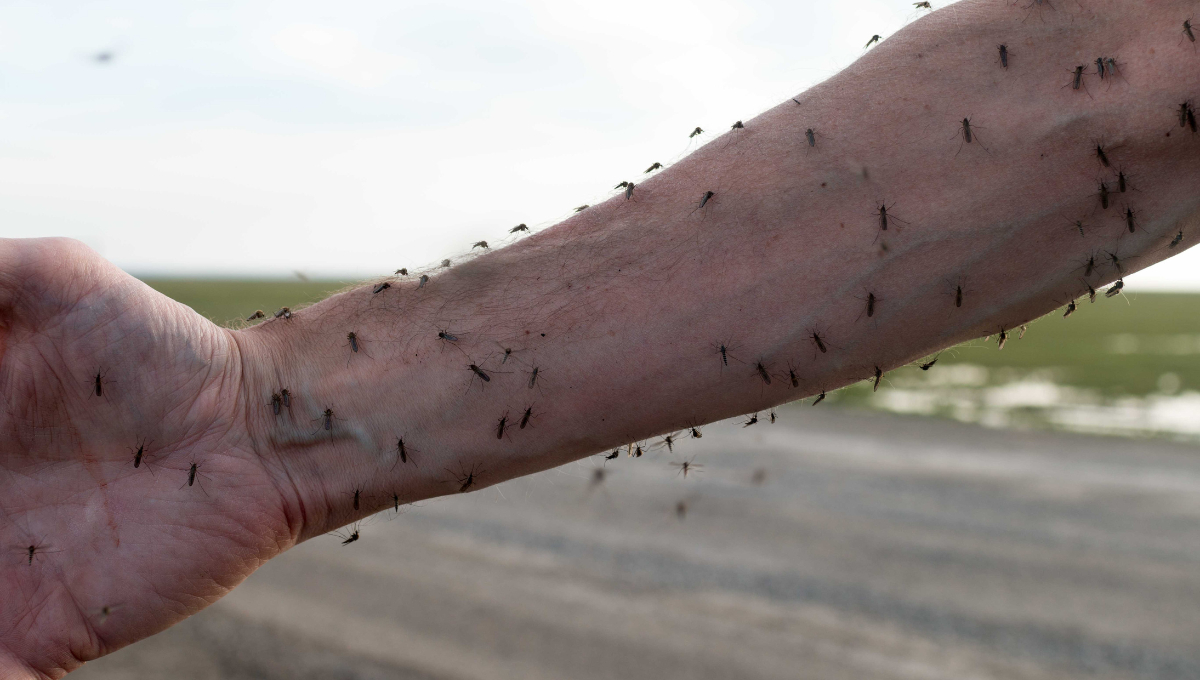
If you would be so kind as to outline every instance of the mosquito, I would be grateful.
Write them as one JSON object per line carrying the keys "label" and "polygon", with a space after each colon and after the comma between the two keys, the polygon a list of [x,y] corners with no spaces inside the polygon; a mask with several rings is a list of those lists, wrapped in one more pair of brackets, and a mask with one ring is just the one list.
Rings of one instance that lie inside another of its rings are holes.
{"label": "mosquito", "polygon": [[701,127],[697,126],[688,136],[689,138],[693,138],[704,133],[704,131]]}
{"label": "mosquito", "polygon": [[521,223],[516,226],[509,229],[509,234],[515,234],[521,232],[529,232],[529,227],[525,223]]}
{"label": "mosquito", "polygon": [[588,204],[584,204],[572,209],[576,213],[580,213],[590,207],[590,205]]}
{"label": "mosquito", "polygon": [[758,423],[758,413],[753,413],[748,419],[748,420],[743,423],[743,428],[748,427],[754,425]]}
{"label": "mosquito", "polygon": [[969,118],[964,117],[961,122],[960,127],[956,135],[961,135],[962,139],[958,152],[956,152],[956,156],[960,153],[964,144],[970,144],[977,140],[979,145],[986,152],[990,154],[990,150],[978,139],[977,134],[973,129]]}
{"label": "mosquito", "polygon": [[766,385],[771,385],[771,377],[764,365],[761,361],[756,363],[755,369],[757,373],[762,380]]}
{"label": "mosquito", "polygon": [[814,406],[822,402],[826,397],[826,393],[823,389],[814,401],[812,405]]}
{"label": "mosquito", "polygon": [[139,468],[143,462],[147,462],[147,468],[150,469],[146,456],[145,450],[147,443],[145,439],[144,439],[139,442],[135,451],[131,446],[129,450],[134,451],[133,459],[135,469]]}
{"label": "mosquito", "polygon": [[827,353],[827,345],[825,340],[820,333],[814,330],[810,336],[821,353]]}
{"label": "mosquito", "polygon": [[28,566],[32,566],[35,555],[62,552],[61,550],[49,550],[45,544],[32,544],[24,548],[19,549],[27,555],[27,562]]}
{"label": "mosquito", "polygon": [[1001,63],[1003,68],[1008,69],[1008,63],[1009,51],[1006,44],[1001,44],[997,46],[999,54],[999,59]]}
{"label": "mosquito", "polygon": [[939,357],[935,357],[935,358],[925,363],[921,364],[920,369],[923,371],[927,371],[931,369],[937,362]]}
{"label": "mosquito", "polygon": [[1062,318],[1067,318],[1076,311],[1077,307],[1075,300],[1071,300],[1066,307]]}
{"label": "mosquito", "polygon": [[882,369],[878,366],[875,366],[874,379],[873,392],[877,392],[883,373]]}
{"label": "mosquito", "polygon": [[1124,286],[1123,278],[1119,278],[1105,293],[1105,297],[1110,298],[1115,296],[1120,293]]}
{"label": "mosquito", "polygon": [[481,248],[485,250],[491,249],[486,240],[476,241],[472,246],[472,250],[476,248]]}
{"label": "mosquito", "polygon": [[[179,487],[181,490],[185,487],[190,487],[195,485],[199,479],[207,477],[199,471],[199,464],[193,460],[188,470],[187,479],[185,483]],[[207,497],[207,493],[201,482],[200,487]]]}
{"label": "mosquito", "polygon": [[701,472],[704,465],[696,464],[689,460],[686,460],[678,463],[674,462],[670,464],[679,469],[679,474],[686,478],[689,472]]}
{"label": "mosquito", "polygon": [[355,523],[349,527],[346,534],[335,532],[333,535],[341,540],[341,545],[345,546],[360,540],[360,532],[361,528],[359,524]]}
{"label": "mosquito", "polygon": [[647,174],[653,171],[661,169],[663,166],[660,162],[655,162],[649,167],[645,170],[643,174]]}
{"label": "mosquito", "polygon": [[525,409],[519,424],[519,429],[525,429],[529,425],[530,421],[533,416],[532,410],[532,406],[530,406]]}
{"label": "mosquito", "polygon": [[274,313],[274,318],[278,319],[278,318],[282,317],[286,320],[290,320],[292,316],[292,312],[289,307],[286,306],[281,308]]}
{"label": "mosquito", "polygon": [[382,291],[390,288],[391,284],[388,282],[382,282],[374,287],[373,291],[373,295],[382,292]]}
{"label": "mosquito", "polygon": [[92,377],[90,381],[96,397],[103,397],[103,385],[109,383],[116,382],[111,380],[106,379],[107,372],[99,368],[96,375]]}
{"label": "mosquito", "polygon": [[247,317],[246,321],[253,321],[253,320],[265,318],[265,313],[261,310],[256,310],[253,314]]}
{"label": "mosquito", "polygon": [[1181,229],[1178,233],[1168,245],[1168,249],[1173,249],[1184,239],[1184,235]]}
{"label": "mosquito", "polygon": [[882,38],[881,35],[876,34],[871,37],[867,44],[863,48],[864,50],[879,42]]}
{"label": "mosquito", "polygon": [[506,412],[499,420],[497,424],[496,437],[499,440],[503,439],[506,429],[508,426],[508,413]]}
{"label": "mosquito", "polygon": [[401,268],[396,270],[395,269],[394,275],[405,276],[409,275],[408,274],[408,269],[406,268]]}
{"label": "mosquito", "polygon": [[[463,493],[471,489],[476,483],[477,477],[481,475],[483,471],[478,471],[473,465],[470,470],[462,469],[460,465],[460,471],[455,477],[455,482],[459,484],[458,493]],[[454,473],[447,468],[447,472]]]}

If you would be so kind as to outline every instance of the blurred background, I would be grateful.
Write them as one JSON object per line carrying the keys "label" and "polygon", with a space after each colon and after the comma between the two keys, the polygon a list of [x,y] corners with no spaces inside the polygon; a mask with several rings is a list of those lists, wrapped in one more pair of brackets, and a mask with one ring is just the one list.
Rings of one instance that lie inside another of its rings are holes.
{"label": "blurred background", "polygon": [[[583,461],[466,497],[433,501],[372,521],[352,551],[333,539],[312,541],[268,565],[225,600],[179,626],[84,668],[80,677],[548,678],[635,677],[1200,678],[1200,464],[1200,252],[1189,252],[1127,278],[1126,294],[1038,321],[1001,351],[981,340],[944,352],[932,370],[895,370],[876,394],[864,384],[841,390],[817,408],[794,404],[750,427],[732,421],[670,448],[652,441],[645,458]],[[887,36],[926,12],[901,0],[479,2],[57,2],[0,3],[0,222],[5,236],[65,235],[81,239],[131,273],[219,323],[234,325],[254,311],[308,303],[353,281],[462,255],[480,238],[499,245],[517,222],[545,228],[657,161],[669,164],[709,138],[686,136],[697,125],[716,134],[826,78],[859,57],[872,34]],[[671,464],[685,458],[705,467],[685,478]],[[1059,12],[1021,2],[1014,13]]]}

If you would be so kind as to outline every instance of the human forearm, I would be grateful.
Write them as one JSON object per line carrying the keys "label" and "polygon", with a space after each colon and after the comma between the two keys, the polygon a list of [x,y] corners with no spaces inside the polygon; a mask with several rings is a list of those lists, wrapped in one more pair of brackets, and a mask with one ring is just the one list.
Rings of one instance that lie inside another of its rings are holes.
{"label": "human forearm", "polygon": [[[645,437],[811,395],[889,370],[943,346],[1013,327],[1194,242],[1166,247],[1195,217],[1197,176],[1191,130],[1176,126],[1172,112],[1195,88],[1197,57],[1180,33],[1185,4],[1113,2],[1032,12],[998,2],[963,2],[907,29],[835,78],[747,122],[660,174],[638,183],[628,201],[622,194],[540,234],[438,273],[423,287],[411,276],[378,293],[362,287],[244,334],[249,418],[260,451],[296,484],[308,536],[392,504],[483,486]],[[1076,91],[1070,69],[1112,54],[1121,69],[1111,81],[1089,73]],[[286,386],[296,396],[289,411],[273,416],[270,395]],[[997,60],[996,44],[1012,48],[1007,70]],[[959,131],[964,117],[975,127],[969,145]],[[1098,193],[1102,180],[1113,194],[1104,209]],[[881,229],[879,206],[889,208],[889,230]],[[412,456],[397,465],[400,437]],[[1132,182],[1125,194],[1117,186],[1122,169]],[[1107,148],[1105,168],[1094,148]],[[328,431],[321,412],[333,409]],[[346,339],[354,331],[360,352]]]}

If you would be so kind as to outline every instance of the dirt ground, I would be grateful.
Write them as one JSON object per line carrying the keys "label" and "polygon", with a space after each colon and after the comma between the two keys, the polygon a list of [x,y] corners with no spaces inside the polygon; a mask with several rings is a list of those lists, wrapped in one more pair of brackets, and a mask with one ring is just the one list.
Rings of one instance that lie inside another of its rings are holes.
{"label": "dirt ground", "polygon": [[[71,677],[90,680],[158,678],[403,679],[883,679],[1200,678],[1200,448],[1167,443],[997,431],[948,422],[807,406],[783,411],[779,422],[705,427],[702,438],[656,448],[640,459],[588,460],[469,495],[427,502],[365,525],[360,542],[343,548],[332,536],[314,540],[269,563],[220,603],[164,633],[86,666]],[[684,477],[671,461],[703,464]]]}

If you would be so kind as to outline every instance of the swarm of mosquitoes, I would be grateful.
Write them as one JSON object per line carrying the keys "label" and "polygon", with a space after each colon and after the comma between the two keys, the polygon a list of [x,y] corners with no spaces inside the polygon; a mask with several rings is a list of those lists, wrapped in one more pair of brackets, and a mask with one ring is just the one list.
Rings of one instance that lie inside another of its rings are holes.
{"label": "swarm of mosquitoes", "polygon": [[[1096,184],[1095,200],[1102,214],[1121,202],[1124,209],[1114,211],[1124,233],[1134,234],[1141,229],[1140,212],[1125,198],[1133,188],[1125,168],[1114,164],[1116,150],[1099,141],[1090,142],[1086,153],[1106,176]],[[795,389],[803,384],[793,364],[777,371],[763,359],[743,360],[732,341],[719,341],[711,346],[715,367],[723,371],[744,367],[743,378],[758,381],[765,387],[779,380]],[[1107,299],[1119,295],[1124,288],[1122,259],[1115,249],[1091,252],[1081,265],[1080,293],[1065,302],[1063,317],[1071,317],[1083,296],[1093,303],[1100,294],[1089,281],[1105,267],[1112,267],[1119,277],[1103,294]],[[1109,84],[1122,77],[1122,63],[1112,56],[1097,56],[1092,62],[1067,67],[1062,88],[1087,93],[1089,77]],[[657,442],[634,441],[603,455],[603,463],[617,458],[623,450],[629,458],[640,458],[648,451],[665,448],[672,455],[682,439],[697,439],[703,436],[698,423],[661,436]],[[507,411],[494,421],[492,432],[499,441],[533,426],[539,412],[532,395],[527,405],[516,411]],[[422,290],[433,282],[426,272],[413,278],[407,268],[400,268],[389,279],[375,284],[371,296],[379,296],[415,280],[414,290]],[[896,214],[893,206],[881,201],[870,211],[876,221],[875,239],[910,225]],[[990,155],[969,115],[954,125],[960,152],[970,145]],[[473,467],[447,471],[451,490],[462,494],[475,488],[484,470]],[[272,418],[290,418],[296,395],[283,385],[266,401]],[[1199,133],[1193,101],[1183,101],[1172,112],[1172,126]],[[506,372],[468,358],[463,365],[473,384],[491,384],[493,375]],[[151,471],[152,443],[140,438],[130,450],[132,467]],[[395,465],[417,464],[419,450],[399,434],[394,448]],[[183,471],[180,490],[198,488],[204,495],[202,464],[194,459]],[[317,434],[333,436],[339,419],[331,405],[325,405],[316,419]],[[809,330],[814,358],[836,349],[823,327]],[[874,318],[887,301],[870,289],[859,300],[863,305],[860,317]],[[963,309],[970,291],[961,282],[948,286],[947,309]],[[95,398],[105,398],[107,387],[115,382],[101,366],[88,382]],[[291,322],[298,312],[284,306],[270,314],[258,309],[246,319]],[[543,368],[527,365],[522,383],[533,396],[545,381]],[[995,69],[1020,68],[1006,43],[995,46]],[[669,463],[683,480],[701,473],[704,466],[688,459]],[[62,551],[35,543],[19,548],[26,563],[32,567],[39,555]],[[344,346],[350,358],[365,352],[364,339],[350,329]],[[806,127],[798,143],[809,151],[817,151],[821,137],[815,127]],[[439,328],[435,340],[466,354],[458,345],[461,332]],[[698,196],[692,212],[713,207],[719,199],[717,192],[709,189]],[[765,415],[758,412],[744,416],[743,429],[778,418],[774,410]],[[337,534],[344,546],[360,540],[360,525],[355,524]],[[1190,18],[1182,21],[1180,44],[1197,42]],[[884,369],[876,364],[865,378],[876,392],[884,376]],[[626,202],[634,199],[637,183],[623,180],[612,188],[623,191]],[[1070,227],[1085,239],[1094,228],[1083,220],[1068,220]],[[1029,11],[1055,8],[1050,0],[1032,0],[1022,8]],[[506,230],[512,239],[533,233],[523,222]],[[350,495],[353,510],[361,509],[365,492],[358,487]],[[589,488],[602,484],[606,476],[603,466],[594,469]],[[998,348],[1003,349],[1013,328],[997,328]],[[1174,250],[1184,241],[1185,234],[1180,229],[1165,247]],[[729,135],[745,134],[748,129],[740,119],[730,126]],[[502,345],[502,367],[519,351]],[[681,499],[674,509],[680,520],[686,516],[689,504]],[[939,361],[937,355],[917,365],[921,371],[929,371]],[[643,176],[664,169],[664,164],[655,161],[642,172]],[[402,509],[399,494],[393,493],[388,497],[396,513]],[[475,241],[470,250],[490,251],[488,240]],[[762,484],[767,473],[760,469],[755,472],[751,483]],[[916,10],[933,10],[931,2],[914,2]],[[816,406],[827,398],[823,387],[811,403]],[[688,139],[706,134],[699,125],[689,132]],[[864,49],[879,43],[883,37],[873,34]],[[444,259],[437,268],[452,267],[451,259]],[[585,204],[573,209],[577,214],[590,208]],[[105,619],[115,607],[104,607]],[[1018,338],[1023,337],[1027,328],[1022,324]]]}

